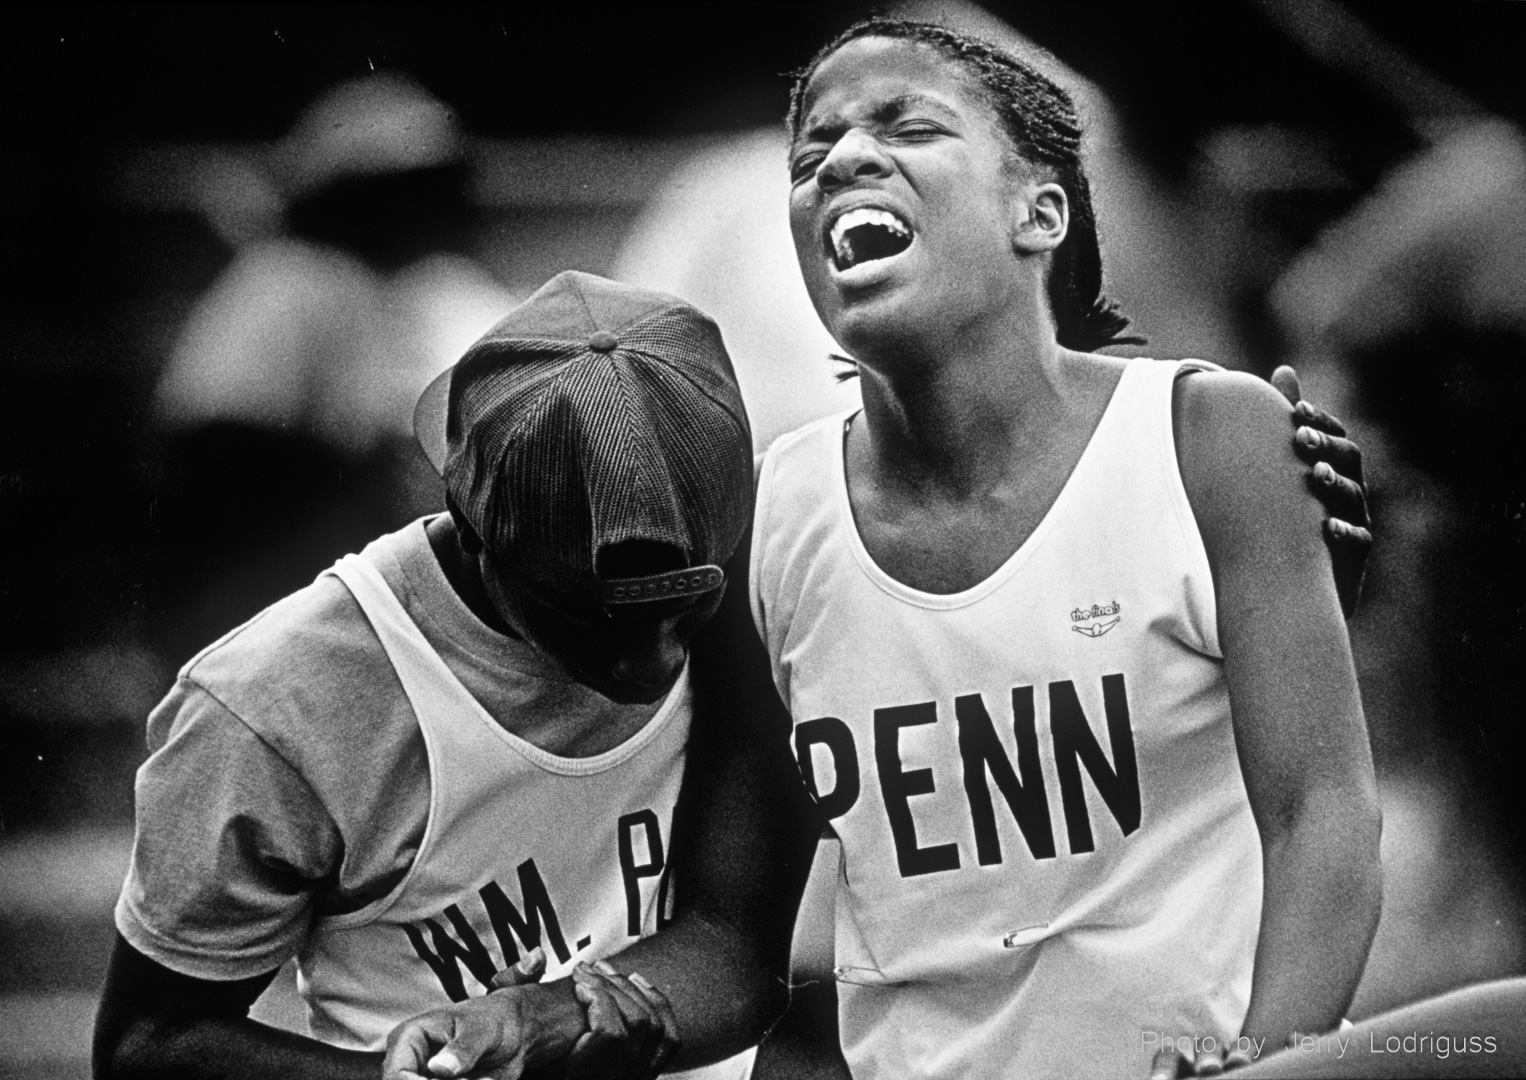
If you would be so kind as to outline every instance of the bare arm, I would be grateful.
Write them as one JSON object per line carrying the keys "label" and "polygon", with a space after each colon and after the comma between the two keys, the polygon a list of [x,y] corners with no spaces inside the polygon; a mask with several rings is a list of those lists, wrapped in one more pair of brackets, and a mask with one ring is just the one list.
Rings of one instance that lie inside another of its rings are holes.
{"label": "bare arm", "polygon": [[262,1080],[269,1077],[374,1080],[381,1072],[381,1054],[343,1050],[299,1035],[266,1026],[248,1018],[249,1008],[274,978],[275,971],[254,978],[225,982],[202,980],[174,972],[138,952],[119,936],[111,957],[94,1035],[93,1075],[98,1078],[196,1077],[211,1080]]}
{"label": "bare arm", "polygon": [[[689,1068],[726,1057],[758,1042],[785,1008],[792,927],[822,824],[801,782],[788,745],[789,718],[774,688],[768,659],[752,625],[747,594],[747,538],[727,567],[727,592],[719,613],[690,646],[694,709],[684,782],[675,816],[671,853],[677,904],[671,925],[608,959],[617,972],[641,975],[665,995],[676,1019],[683,1050],[664,1067]],[[409,1064],[422,1065],[444,1046],[461,1065],[455,1075],[476,1075],[482,1063],[499,1061],[502,1051],[538,1034],[541,1022],[535,1008],[515,1017],[504,1014],[515,995],[489,995],[403,1024],[391,1036],[385,1076],[404,1077]],[[551,1057],[572,1052],[576,1036],[545,1044]]]}
{"label": "bare arm", "polygon": [[684,787],[675,817],[674,844],[678,908],[674,921],[663,933],[636,943],[610,961],[621,971],[637,971],[660,987],[673,1003],[685,1047],[675,1064],[683,1068],[721,1058],[757,1043],[786,1007],[792,929],[822,824],[800,780],[789,746],[790,719],[774,688],[768,657],[752,623],[747,596],[747,539],[727,567],[727,594],[715,619],[693,643],[691,669],[695,702]]}
{"label": "bare arm", "polygon": [[[138,838],[127,884],[127,936],[117,936],[110,959],[94,1036],[94,1072],[97,1077],[374,1077],[380,1074],[380,1055],[348,1052],[248,1019],[249,1008],[270,983],[285,957],[294,952],[311,917],[311,884],[335,858],[337,829],[304,778],[194,680],[182,678],[149,719],[149,742],[154,752],[139,773],[137,787]],[[130,938],[146,949],[161,939],[171,945],[157,960],[130,944]],[[245,966],[226,961],[228,954],[251,953],[251,942],[264,948]],[[168,967],[176,955],[188,955],[196,977]],[[238,776],[240,784],[207,784],[206,777]],[[203,950],[207,937],[216,937],[216,948]]]}
{"label": "bare arm", "polygon": [[1242,1033],[1281,1046],[1294,1033],[1324,1032],[1336,1026],[1356,989],[1380,910],[1379,817],[1371,756],[1342,612],[1321,537],[1318,507],[1306,496],[1286,436],[1289,408],[1266,384],[1243,374],[1194,374],[1177,382],[1174,417],[1182,475],[1208,554],[1216,588],[1219,631],[1243,776],[1263,847],[1264,899],[1250,1004]]}

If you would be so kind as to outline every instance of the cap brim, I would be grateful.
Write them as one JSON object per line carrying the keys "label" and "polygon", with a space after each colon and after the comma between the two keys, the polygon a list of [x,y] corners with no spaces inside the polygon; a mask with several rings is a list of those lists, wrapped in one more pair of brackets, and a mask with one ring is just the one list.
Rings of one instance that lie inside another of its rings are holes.
{"label": "cap brim", "polygon": [[446,429],[449,399],[450,376],[454,368],[448,368],[432,381],[421,395],[414,410],[413,427],[416,440],[437,473],[443,476],[447,453]]}

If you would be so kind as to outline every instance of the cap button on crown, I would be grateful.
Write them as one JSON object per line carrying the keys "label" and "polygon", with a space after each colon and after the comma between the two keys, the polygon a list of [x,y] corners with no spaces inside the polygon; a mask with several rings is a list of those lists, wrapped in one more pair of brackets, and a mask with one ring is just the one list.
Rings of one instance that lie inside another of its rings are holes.
{"label": "cap button on crown", "polygon": [[598,352],[610,352],[618,346],[618,338],[612,332],[601,330],[591,334],[587,340],[588,348]]}

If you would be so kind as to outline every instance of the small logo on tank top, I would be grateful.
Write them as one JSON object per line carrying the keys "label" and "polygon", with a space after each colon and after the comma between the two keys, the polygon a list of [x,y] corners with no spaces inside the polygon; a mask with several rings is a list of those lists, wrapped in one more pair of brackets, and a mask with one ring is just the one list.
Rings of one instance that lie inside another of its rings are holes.
{"label": "small logo on tank top", "polygon": [[1111,630],[1120,620],[1120,603],[1114,599],[1109,605],[1094,604],[1085,608],[1079,607],[1072,610],[1070,617],[1072,624],[1071,629],[1088,637],[1099,637]]}

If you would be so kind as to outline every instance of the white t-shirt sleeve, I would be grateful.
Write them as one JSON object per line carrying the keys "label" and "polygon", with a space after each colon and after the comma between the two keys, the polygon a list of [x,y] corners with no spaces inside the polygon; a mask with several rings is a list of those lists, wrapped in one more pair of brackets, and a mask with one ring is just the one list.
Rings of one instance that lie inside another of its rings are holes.
{"label": "white t-shirt sleeve", "polygon": [[131,866],[114,914],[118,930],[135,949],[168,968],[191,977],[223,981],[250,977],[274,970],[296,953],[309,928],[315,891],[336,872],[344,853],[339,829],[310,786],[287,761],[202,686],[183,676],[148,720],[150,757],[138,771],[136,785],[137,826]]}

